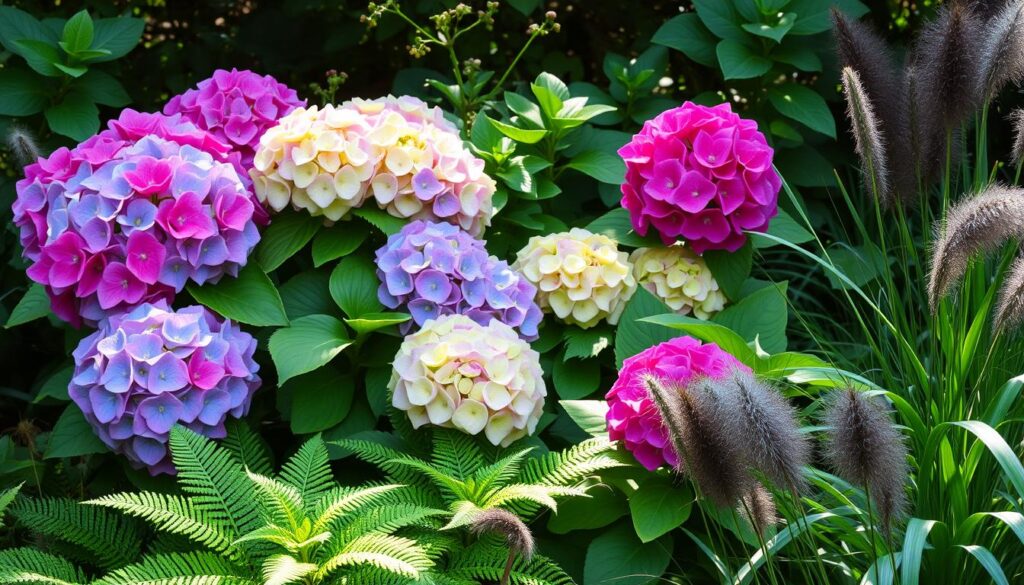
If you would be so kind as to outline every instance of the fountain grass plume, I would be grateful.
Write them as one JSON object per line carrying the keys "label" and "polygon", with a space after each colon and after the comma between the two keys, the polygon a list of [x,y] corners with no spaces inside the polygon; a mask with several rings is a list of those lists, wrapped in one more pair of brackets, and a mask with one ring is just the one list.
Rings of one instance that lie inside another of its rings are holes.
{"label": "fountain grass plume", "polygon": [[865,90],[857,71],[847,65],[842,72],[842,84],[847,106],[847,114],[850,120],[852,133],[855,139],[855,149],[860,159],[861,168],[867,187],[878,197],[883,205],[890,206],[892,202],[887,165],[885,140],[870,97]]}
{"label": "fountain grass plume", "polygon": [[1024,324],[1024,254],[1016,259],[1008,271],[1002,285],[996,307],[994,321],[994,327],[996,331],[1004,331],[1017,328]]}

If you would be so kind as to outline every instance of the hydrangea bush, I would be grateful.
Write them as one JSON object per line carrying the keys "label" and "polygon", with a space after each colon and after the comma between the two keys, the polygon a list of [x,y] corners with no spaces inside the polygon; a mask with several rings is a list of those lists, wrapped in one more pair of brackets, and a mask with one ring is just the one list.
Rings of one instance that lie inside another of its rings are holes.
{"label": "hydrangea bush", "polygon": [[141,305],[127,313],[113,315],[94,332],[82,340],[74,352],[75,370],[68,392],[101,440],[114,451],[122,454],[135,466],[148,468],[151,474],[173,473],[167,443],[171,428],[179,422],[194,431],[212,438],[224,438],[226,417],[240,418],[246,414],[253,394],[260,385],[259,366],[253,358],[256,347],[255,339],[232,322],[220,319],[204,307],[196,306],[173,310],[163,301]]}
{"label": "hydrangea bush", "polygon": [[456,428],[470,435],[482,434],[494,445],[507,446],[516,440],[534,432],[540,418],[547,392],[537,353],[507,325],[497,320],[481,325],[465,315],[446,315],[426,322],[419,331],[406,337],[394,361],[390,385],[393,406],[406,412],[415,429],[427,424]]}
{"label": "hydrangea bush", "polygon": [[726,298],[703,258],[697,255],[681,244],[666,247],[640,248],[631,253],[630,259],[634,267],[634,274],[638,284],[654,295],[675,311],[684,315],[692,313],[697,318],[706,320],[725,307]]}
{"label": "hydrangea bush", "polygon": [[258,197],[277,212],[290,205],[335,222],[369,201],[395,217],[449,222],[478,237],[490,222],[495,182],[483,172],[484,161],[473,156],[464,146],[455,125],[447,121],[439,108],[428,106],[416,97],[390,97],[373,100],[353,100],[338,106],[298,108],[263,135],[254,159],[252,175]]}
{"label": "hydrangea bush", "polygon": [[378,292],[379,299],[387,308],[408,310],[417,326],[423,326],[428,320],[455,313],[465,315],[483,326],[496,319],[517,330],[527,339],[535,339],[542,314],[534,299],[537,289],[503,261],[487,254],[484,243],[451,224],[415,221],[408,224],[376,252],[378,278],[381,282]]}
{"label": "hydrangea bush", "polygon": [[681,238],[698,255],[709,249],[738,250],[746,241],[745,231],[764,231],[777,212],[777,198],[782,182],[772,167],[773,151],[754,121],[740,118],[727,102],[712,108],[687,102],[681,106],[664,112],[644,123],[643,128],[618,152],[627,165],[626,179],[622,186],[622,205],[629,211],[634,229],[645,236],[652,228],[667,246]]}

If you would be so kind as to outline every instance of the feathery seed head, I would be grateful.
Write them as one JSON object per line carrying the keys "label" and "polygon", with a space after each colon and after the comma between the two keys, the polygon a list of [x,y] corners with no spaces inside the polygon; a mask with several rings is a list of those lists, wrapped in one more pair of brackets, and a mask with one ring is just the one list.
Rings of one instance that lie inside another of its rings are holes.
{"label": "feathery seed head", "polygon": [[471,531],[478,536],[489,533],[496,533],[504,536],[510,552],[529,562],[535,551],[535,543],[531,531],[517,515],[500,508],[490,508],[482,511],[474,517],[471,527]]}
{"label": "feathery seed head", "polygon": [[1016,259],[1010,268],[1003,282],[994,318],[994,327],[998,332],[1019,327],[1024,324],[1024,254]]}
{"label": "feathery seed head", "polygon": [[9,147],[15,156],[16,161],[22,166],[27,166],[37,161],[40,156],[40,152],[34,139],[27,129],[19,125],[15,125],[10,127],[7,138]]}
{"label": "feathery seed head", "polygon": [[1024,108],[1014,108],[1008,117],[1008,119],[1012,125],[1014,139],[1011,154],[1011,162],[1016,165],[1021,165],[1024,161]]}
{"label": "feathery seed head", "polygon": [[980,31],[982,23],[968,2],[960,0],[947,3],[940,10],[938,17],[924,28],[919,35],[916,52],[921,71],[921,95],[926,96],[938,111],[938,119],[943,127],[937,129],[944,135],[946,131],[957,128],[973,113],[977,106],[980,83],[978,72],[980,63]]}
{"label": "feathery seed head", "polygon": [[1024,0],[1012,0],[994,11],[990,19],[986,21],[980,49],[980,63],[983,68],[982,89],[982,97],[986,102],[994,98],[999,91],[1008,83],[1019,83],[1024,77]]}
{"label": "feathery seed head", "polygon": [[876,196],[880,197],[883,204],[891,205],[888,177],[885,144],[879,121],[871,101],[862,84],[858,72],[848,66],[842,70],[842,83],[847,106],[847,114],[850,120],[855,141],[855,149],[860,158],[861,168],[866,184]]}
{"label": "feathery seed head", "polygon": [[773,526],[777,520],[777,510],[771,494],[765,487],[758,483],[742,497],[738,510],[739,514],[749,522],[756,532],[763,536],[769,527]]}

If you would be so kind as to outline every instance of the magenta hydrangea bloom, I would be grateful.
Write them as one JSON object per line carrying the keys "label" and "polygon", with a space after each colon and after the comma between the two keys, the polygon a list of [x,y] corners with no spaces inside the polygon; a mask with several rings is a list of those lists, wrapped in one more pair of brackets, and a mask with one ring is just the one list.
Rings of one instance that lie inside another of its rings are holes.
{"label": "magenta hydrangea bloom", "polygon": [[[172,141],[157,137],[162,131],[138,139],[120,138],[114,130],[102,133],[72,150],[62,149],[26,169],[26,178],[17,184],[17,198],[13,206],[15,224],[19,227],[24,256],[30,261],[29,278],[46,286],[55,314],[74,325],[95,324],[108,315],[147,302],[172,299],[190,280],[199,284],[216,281],[225,274],[235,276],[260,238],[254,219],[257,207],[233,166],[188,143],[206,140],[197,135]],[[168,129],[162,121],[154,127]]]}
{"label": "magenta hydrangea bloom", "polygon": [[[376,252],[379,280],[378,298],[386,306],[393,309],[402,308],[410,313],[416,326],[422,326],[428,320],[451,314],[464,314],[485,327],[494,318],[515,329],[526,339],[535,339],[543,313],[535,302],[536,288],[505,262],[487,254],[484,242],[474,238],[454,225],[420,220],[409,223],[388,239],[387,243]],[[406,323],[403,333],[412,328],[412,323]]]}
{"label": "magenta hydrangea bloom", "polygon": [[663,465],[676,466],[679,461],[655,404],[643,382],[645,376],[650,375],[676,386],[683,386],[697,378],[721,378],[735,370],[750,371],[747,367],[713,343],[703,344],[692,337],[681,336],[651,347],[624,361],[616,381],[606,396],[609,406],[606,416],[610,440],[623,442],[626,447],[646,469],[654,470]]}
{"label": "magenta hydrangea bloom", "polygon": [[629,211],[634,230],[645,236],[652,227],[667,246],[682,238],[697,254],[710,249],[738,250],[746,241],[745,231],[764,231],[777,212],[777,200],[782,181],[772,167],[773,151],[754,121],[740,118],[726,102],[712,108],[687,102],[681,106],[664,112],[644,124],[640,132],[618,151],[626,164],[627,172],[622,187],[622,205]]}
{"label": "magenta hydrangea bloom", "polygon": [[171,98],[162,110],[166,115],[180,114],[195,125],[211,134],[222,142],[230,145],[239,154],[241,164],[246,168],[251,167],[255,151],[264,132],[297,107],[305,107],[306,101],[300,99],[295,91],[269,75],[260,75],[251,71],[234,69],[230,71],[218,69],[211,77],[200,82],[196,87]]}
{"label": "magenta hydrangea bloom", "polygon": [[83,339],[73,353],[75,368],[68,393],[101,440],[114,451],[123,455],[137,468],[147,467],[151,474],[174,473],[167,445],[170,429],[178,423],[210,438],[224,438],[226,417],[240,418],[247,413],[253,393],[260,387],[259,366],[253,359],[256,340],[230,321],[222,320],[202,306],[193,306],[173,311],[162,301],[140,305],[126,314],[118,314],[102,322],[98,331]]}

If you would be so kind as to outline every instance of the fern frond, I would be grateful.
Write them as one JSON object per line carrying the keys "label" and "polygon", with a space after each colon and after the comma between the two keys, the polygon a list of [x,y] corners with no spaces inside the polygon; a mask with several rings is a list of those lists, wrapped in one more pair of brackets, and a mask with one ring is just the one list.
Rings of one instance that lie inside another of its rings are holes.
{"label": "fern frond", "polygon": [[94,585],[258,585],[258,581],[245,577],[236,566],[214,553],[202,552],[190,552],[147,556],[140,561],[117,570],[95,582]]}
{"label": "fern frond", "polygon": [[247,468],[256,473],[269,476],[274,470],[270,449],[262,437],[252,429],[249,423],[242,419],[229,418],[225,423],[227,435],[219,442],[243,468]]}
{"label": "fern frond", "polygon": [[[508,555],[508,548],[480,543],[467,548],[454,555],[445,572],[446,576],[456,579],[464,579],[476,582],[498,582],[503,575]],[[518,557],[514,562],[509,576],[511,584],[520,585],[575,585],[573,579],[551,560],[535,554],[530,562]]]}
{"label": "fern frond", "polygon": [[326,446],[319,434],[306,441],[294,455],[285,462],[278,477],[281,481],[294,487],[305,504],[307,512],[311,510],[316,501],[334,485],[334,478],[330,467],[329,456]]}
{"label": "fern frond", "polygon": [[420,571],[429,569],[434,564],[424,551],[412,540],[397,536],[378,534],[368,534],[349,542],[341,551],[322,562],[317,577],[324,578],[337,569],[367,565],[412,579],[418,578]]}
{"label": "fern frond", "polygon": [[557,503],[554,497],[573,497],[586,496],[586,491],[581,488],[562,486],[552,486],[536,484],[513,484],[494,491],[486,500],[484,507],[489,508],[502,507],[515,502],[530,502],[557,511]]}
{"label": "fern frond", "polygon": [[410,527],[403,531],[403,535],[413,540],[422,548],[429,558],[435,561],[454,550],[464,547],[464,544],[457,531],[448,531],[426,528]]}
{"label": "fern frond", "polygon": [[423,476],[430,479],[436,487],[440,489],[443,493],[447,493],[455,499],[471,499],[471,486],[456,478],[436,469],[429,463],[423,460],[410,457],[401,457],[392,461],[393,464],[407,467],[419,472]]}
{"label": "fern frond", "polygon": [[287,524],[292,530],[296,530],[304,517],[304,503],[298,491],[295,487],[274,479],[248,471],[245,472],[256,488],[258,498],[263,505],[260,509],[272,523]]}
{"label": "fern frond", "polygon": [[395,464],[395,460],[409,457],[409,454],[394,449],[373,441],[360,439],[342,439],[331,443],[340,447],[351,451],[358,459],[374,465],[383,471],[392,483],[411,485],[423,485],[432,486],[432,483],[421,475],[404,466]]}
{"label": "fern frond", "polygon": [[527,461],[518,477],[519,483],[550,485],[575,485],[597,472],[612,468],[626,466],[627,464],[615,458],[610,452],[616,445],[613,443],[601,438],[592,438],[561,452],[552,452],[540,457],[531,459]]}
{"label": "fern frond", "polygon": [[451,504],[451,509],[452,515],[449,521],[442,529],[449,530],[471,524],[478,514],[482,512],[483,508],[479,507],[473,502],[466,500],[461,500]]}
{"label": "fern frond", "polygon": [[102,568],[111,569],[133,562],[138,557],[140,541],[134,521],[105,509],[84,505],[69,499],[53,498],[32,499],[24,498],[14,502],[10,509],[13,516],[33,532],[74,545],[88,551],[89,555],[83,555],[83,559],[93,561]]}
{"label": "fern frond", "polygon": [[219,449],[212,441],[181,426],[175,426],[170,433],[170,445],[173,461],[178,471],[178,483],[183,490],[192,495],[191,500],[212,518],[226,520],[231,528],[231,534],[236,536],[245,534],[261,524],[256,500],[252,497],[252,483],[248,481],[241,465],[224,449]]}
{"label": "fern frond", "polygon": [[343,548],[346,543],[366,534],[376,533],[381,534],[389,534],[410,526],[430,527],[439,525],[433,518],[447,515],[447,511],[428,508],[407,504],[399,504],[378,507],[368,510],[362,511],[357,515],[352,515],[351,520],[333,528],[332,532],[336,535],[332,540],[329,555]]}
{"label": "fern frond", "polygon": [[385,499],[395,490],[403,486],[393,485],[382,485],[365,488],[336,487],[327,492],[315,505],[315,519],[313,531],[318,532],[324,530],[332,523],[341,516]]}
{"label": "fern frond", "polygon": [[113,509],[148,522],[158,530],[187,537],[191,542],[203,545],[214,551],[238,560],[239,551],[232,547],[233,536],[224,521],[211,518],[209,514],[195,507],[187,498],[150,492],[139,492],[108,495],[84,503]]}
{"label": "fern frond", "polygon": [[0,551],[0,583],[11,585],[34,584],[59,585],[75,585],[87,581],[84,573],[69,561],[60,557],[29,548],[14,548]]}
{"label": "fern frond", "polygon": [[4,527],[4,518],[7,507],[14,501],[24,483],[21,483],[14,487],[4,490],[0,494],[0,528]]}
{"label": "fern frond", "polygon": [[262,542],[275,544],[291,552],[296,552],[306,543],[318,541],[325,541],[330,537],[330,533],[322,533],[314,535],[313,538],[302,542],[296,541],[296,535],[292,531],[273,524],[270,524],[256,529],[237,539],[233,544],[237,546],[244,543],[253,542]]}
{"label": "fern frond", "polygon": [[443,428],[436,429],[433,434],[431,462],[439,471],[460,481],[464,481],[471,477],[484,464],[485,460],[475,437],[461,432]]}
{"label": "fern frond", "polygon": [[265,560],[262,569],[264,585],[286,585],[297,581],[315,572],[318,568],[315,564],[300,562],[288,555],[274,555]]}
{"label": "fern frond", "polygon": [[496,484],[504,484],[514,479],[520,472],[523,462],[535,448],[529,447],[515,452],[487,466],[480,468],[474,473],[473,478],[479,490],[484,491],[491,489]]}

